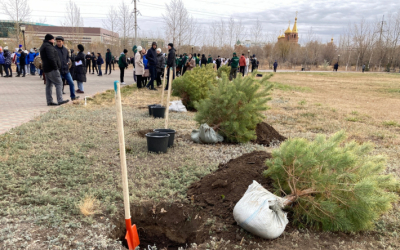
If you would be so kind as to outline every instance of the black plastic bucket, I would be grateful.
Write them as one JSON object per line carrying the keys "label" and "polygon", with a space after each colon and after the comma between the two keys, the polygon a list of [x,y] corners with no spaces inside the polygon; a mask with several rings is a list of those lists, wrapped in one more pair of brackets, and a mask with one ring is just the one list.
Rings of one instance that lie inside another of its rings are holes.
{"label": "black plastic bucket", "polygon": [[152,107],[157,106],[157,104],[151,104],[153,105],[148,105],[149,112],[149,116],[152,116]]}
{"label": "black plastic bucket", "polygon": [[168,147],[172,147],[174,143],[174,139],[176,132],[175,130],[169,129],[156,129],[154,130],[155,132],[166,133],[170,135],[168,145]]}
{"label": "black plastic bucket", "polygon": [[164,118],[165,110],[166,112],[166,107],[162,106],[154,106],[150,109],[152,109],[152,113],[154,118]]}
{"label": "black plastic bucket", "polygon": [[155,133],[150,133],[146,134],[148,150],[149,152],[162,153],[167,153],[168,145],[168,143],[170,135],[167,133],[153,132]]}

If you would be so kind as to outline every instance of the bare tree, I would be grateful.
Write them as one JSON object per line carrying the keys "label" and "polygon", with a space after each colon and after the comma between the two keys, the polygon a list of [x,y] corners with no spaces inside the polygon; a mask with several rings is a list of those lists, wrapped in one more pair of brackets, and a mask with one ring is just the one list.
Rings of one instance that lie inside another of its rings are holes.
{"label": "bare tree", "polygon": [[255,44],[259,44],[261,42],[263,30],[262,25],[258,18],[257,19],[257,20],[253,27],[252,26],[251,32],[253,41]]}
{"label": "bare tree", "polygon": [[367,53],[369,49],[371,49],[375,41],[376,36],[374,30],[373,31],[373,26],[366,22],[365,19],[362,19],[359,24],[354,24],[350,29],[351,33],[353,37],[353,41],[355,46],[356,51],[358,55],[356,66],[356,71],[358,68],[359,62],[363,63],[365,59],[366,53]]}
{"label": "bare tree", "polygon": [[221,48],[224,44],[225,28],[225,24],[223,20],[224,19],[221,19],[219,24],[218,27],[217,32],[219,40],[219,45]]}
{"label": "bare tree", "polygon": [[15,22],[16,26],[15,25],[17,42],[19,45],[20,27],[21,23],[22,23],[28,20],[31,13],[31,12],[30,8],[28,4],[28,0],[8,0],[6,1],[0,2],[2,6],[2,8],[1,12],[9,17],[11,20]]}
{"label": "bare tree", "polygon": [[129,6],[123,1],[122,1],[118,8],[118,25],[120,33],[122,37],[122,42],[123,48],[127,48],[128,44],[128,38],[132,31],[133,27],[135,27],[131,24],[134,23],[134,17],[132,12]]}
{"label": "bare tree", "polygon": [[227,31],[229,42],[229,46],[233,47],[232,46],[232,42],[234,44],[237,42],[233,40],[235,39],[235,37],[236,25],[235,20],[231,17],[228,22],[227,27],[228,25],[227,30]]}
{"label": "bare tree", "polygon": [[83,19],[81,16],[80,12],[80,8],[71,0],[69,0],[69,1],[66,5],[66,14],[64,20],[63,25],[69,27],[83,27]]}
{"label": "bare tree", "polygon": [[113,6],[112,5],[107,14],[107,15],[106,19],[102,21],[105,28],[105,29],[110,30],[113,34],[111,40],[111,50],[113,50],[114,42],[114,31],[115,33],[118,29],[118,14],[116,10],[115,10]]}
{"label": "bare tree", "polygon": [[189,30],[195,26],[194,20],[189,14],[189,13],[185,7],[182,0],[171,0],[170,4],[166,4],[166,14],[162,16],[165,22],[165,26],[166,38],[171,41],[175,44],[177,44],[177,48],[182,45],[187,45],[193,40],[195,36],[194,32]]}
{"label": "bare tree", "polygon": [[235,42],[240,41],[242,40],[243,36],[244,24],[243,26],[242,21],[241,19],[237,22],[236,23],[234,31],[235,38]]}

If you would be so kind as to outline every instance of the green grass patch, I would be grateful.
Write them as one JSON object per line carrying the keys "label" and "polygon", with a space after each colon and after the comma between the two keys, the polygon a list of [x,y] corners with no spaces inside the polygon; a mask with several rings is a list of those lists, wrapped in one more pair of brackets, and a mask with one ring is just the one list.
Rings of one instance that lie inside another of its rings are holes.
{"label": "green grass patch", "polygon": [[346,119],[346,121],[355,122],[360,122],[363,120],[359,117],[349,116],[351,117],[346,117],[345,121]]}
{"label": "green grass patch", "polygon": [[400,124],[398,122],[394,121],[386,121],[382,122],[383,125],[389,127],[400,127]]}
{"label": "green grass patch", "polygon": [[276,82],[273,82],[274,87],[272,88],[277,89],[284,91],[289,91],[306,92],[311,92],[312,90],[311,88],[307,87],[302,87],[289,85]]}

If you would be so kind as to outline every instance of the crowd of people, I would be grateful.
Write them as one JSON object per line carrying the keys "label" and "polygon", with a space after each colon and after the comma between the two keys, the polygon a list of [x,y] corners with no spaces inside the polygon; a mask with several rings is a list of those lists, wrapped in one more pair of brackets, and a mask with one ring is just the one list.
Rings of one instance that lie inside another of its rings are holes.
{"label": "crowd of people", "polygon": [[[236,78],[238,70],[243,75],[258,68],[259,63],[255,55],[249,57],[242,54],[239,58],[234,52],[232,58],[222,58],[219,56],[213,60],[212,55],[197,54],[185,53],[177,55],[173,43],[168,43],[168,54],[162,52],[161,48],[157,48],[157,43],[153,42],[151,48],[147,50],[139,46],[133,48],[134,56],[127,59],[128,50],[124,49],[119,57],[113,56],[109,48],[105,54],[105,61],[100,53],[90,52],[84,53],[84,47],[81,43],[77,47],[78,53],[73,49],[67,49],[64,45],[64,39],[61,35],[54,38],[51,34],[47,34],[39,50],[33,47],[30,51],[22,50],[22,44],[14,52],[10,52],[6,46],[3,50],[0,46],[0,73],[3,78],[3,70],[5,73],[4,77],[13,77],[11,64],[15,64],[17,72],[16,77],[24,77],[28,74],[35,75],[37,70],[39,77],[45,81],[46,88],[46,97],[47,105],[52,106],[66,104],[69,100],[63,100],[64,86],[69,86],[71,100],[75,100],[79,98],[76,94],[84,94],[84,84],[87,80],[86,75],[96,73],[99,77],[103,76],[102,65],[105,64],[105,74],[110,75],[112,70],[115,70],[115,64],[117,63],[120,70],[120,83],[125,86],[125,72],[131,63],[133,66],[133,77],[138,89],[145,88],[152,90],[157,90],[157,87],[162,87],[162,79],[166,70],[167,74],[166,76],[167,82],[165,90],[168,90],[170,74],[173,74],[172,78],[175,79],[175,75],[182,76],[187,72],[196,67],[201,67],[211,63],[218,70],[221,66],[226,65],[230,66],[231,70],[229,76],[230,80]],[[53,85],[55,86],[57,99],[57,103],[53,101],[52,90]],[[35,61],[36,57],[40,57],[41,62],[40,66],[35,66]],[[74,81],[78,82],[75,90]]]}

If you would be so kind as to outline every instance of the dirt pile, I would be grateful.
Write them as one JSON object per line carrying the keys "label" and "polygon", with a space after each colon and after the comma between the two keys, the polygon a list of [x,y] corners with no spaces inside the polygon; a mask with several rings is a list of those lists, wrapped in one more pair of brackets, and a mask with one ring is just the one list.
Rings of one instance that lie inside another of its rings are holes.
{"label": "dirt pile", "polygon": [[139,137],[143,138],[147,137],[145,136],[147,133],[151,133],[155,131],[152,129],[143,129],[145,130],[140,130],[135,132]]}
{"label": "dirt pile", "polygon": [[188,197],[194,204],[203,208],[203,211],[210,213],[224,220],[229,224],[234,224],[233,209],[236,204],[242,197],[251,183],[255,180],[268,189],[272,191],[272,180],[266,178],[262,176],[262,172],[266,169],[265,163],[266,159],[271,158],[271,154],[263,151],[256,151],[251,153],[242,155],[243,156],[231,160],[227,163],[219,166],[218,170],[204,177],[200,180],[189,187],[188,192]]}
{"label": "dirt pile", "polygon": [[281,135],[270,125],[264,122],[257,124],[256,131],[257,138],[254,142],[262,145],[269,146],[274,143],[279,143],[285,141],[287,138]]}

